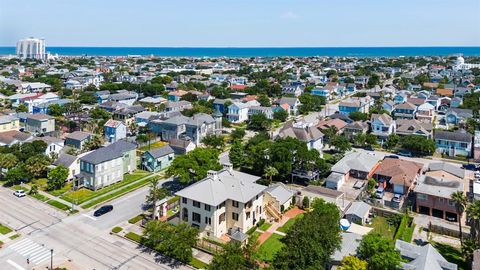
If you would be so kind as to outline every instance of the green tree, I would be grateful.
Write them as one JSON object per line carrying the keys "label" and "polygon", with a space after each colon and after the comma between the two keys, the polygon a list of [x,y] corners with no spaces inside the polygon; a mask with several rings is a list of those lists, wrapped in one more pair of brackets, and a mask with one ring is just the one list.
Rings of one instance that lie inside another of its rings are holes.
{"label": "green tree", "polygon": [[111,118],[111,114],[107,111],[98,107],[91,110],[90,111],[90,117],[96,120],[107,120]]}
{"label": "green tree", "polygon": [[276,168],[272,166],[269,166],[265,168],[264,175],[269,181],[269,184],[273,182],[272,181],[273,177],[279,174],[278,170]]}
{"label": "green tree", "polygon": [[53,116],[56,117],[61,116],[65,113],[65,109],[61,106],[58,104],[53,104],[48,106],[48,114]]}
{"label": "green tree", "polygon": [[324,202],[323,200],[315,200],[313,203],[313,211],[307,213],[300,219],[295,222],[295,226],[291,227],[282,241],[284,245],[276,255],[273,264],[273,269],[323,269],[325,264],[330,258],[334,251],[340,247],[341,241],[339,221],[340,219],[340,213],[337,207],[333,204]]}
{"label": "green tree", "polygon": [[68,176],[69,172],[68,168],[65,167],[61,165],[50,170],[47,175],[48,182],[47,183],[47,189],[50,190],[54,190],[61,189],[65,184],[65,182]]}
{"label": "green tree", "polygon": [[79,95],[78,99],[81,104],[89,104],[91,105],[97,103],[97,99],[94,94],[93,92],[88,92],[88,91],[84,89],[86,91],[82,91]]}
{"label": "green tree", "polygon": [[247,129],[257,131],[262,131],[269,130],[271,126],[271,120],[266,117],[265,114],[261,113],[257,113],[250,116],[250,118],[248,122]]}
{"label": "green tree", "polygon": [[257,100],[260,104],[262,106],[267,107],[271,107],[271,103],[269,98],[267,97],[269,96],[264,95],[260,95]]}
{"label": "green tree", "polygon": [[197,148],[192,151],[186,154],[181,156],[177,156],[167,170],[166,174],[169,176],[175,176],[179,177],[180,182],[184,183],[188,183],[195,182],[204,178],[207,176],[207,170],[219,170],[223,167],[219,164],[218,157],[218,151],[214,149],[208,148]]}
{"label": "green tree", "polygon": [[355,145],[362,147],[365,145],[366,139],[366,134],[362,133],[360,133],[356,134],[353,138],[353,141]]}
{"label": "green tree", "polygon": [[80,103],[75,101],[76,102],[71,102],[64,105],[65,113],[68,115],[81,112],[82,106]]}
{"label": "green tree", "polygon": [[364,121],[368,120],[368,114],[357,111],[355,111],[350,113],[349,114],[349,118],[353,120],[354,121]]}
{"label": "green tree", "polygon": [[149,192],[146,197],[146,201],[147,205],[152,205],[153,207],[153,218],[155,218],[158,216],[156,204],[158,200],[160,200],[164,198],[168,195],[168,191],[160,186],[159,185],[159,179],[158,177],[154,177],[149,180]]}
{"label": "green tree", "polygon": [[367,261],[369,270],[395,270],[399,269],[400,263],[402,259],[400,255],[400,252],[396,250],[393,240],[386,238],[381,235],[377,233],[369,233],[363,237],[362,241],[357,249],[358,257],[363,260]]}
{"label": "green tree", "polygon": [[30,180],[30,176],[29,173],[27,173],[23,166],[16,166],[8,171],[5,175],[5,179],[9,185],[17,184],[18,183],[22,181],[28,181]]}
{"label": "green tree", "polygon": [[365,143],[368,145],[376,145],[377,143],[377,139],[375,135],[371,134],[366,134],[365,139]]}
{"label": "green tree", "polygon": [[175,259],[184,263],[189,263],[192,258],[192,247],[196,244],[198,236],[198,230],[195,228],[185,223],[181,223],[176,225],[166,222],[162,222],[154,220],[147,223],[145,227],[143,241],[142,239],[143,244],[167,256]]}
{"label": "green tree", "polygon": [[300,106],[299,111],[302,114],[307,114],[310,112],[315,111],[319,111],[323,108],[321,107],[326,104],[326,99],[323,97],[317,95],[313,95],[309,93],[305,92],[299,96],[299,99],[302,105]]}
{"label": "green tree", "polygon": [[367,262],[358,258],[354,256],[347,256],[343,258],[341,262],[341,267],[340,265],[339,270],[367,270]]}
{"label": "green tree", "polygon": [[222,136],[221,136],[213,134],[205,136],[202,140],[202,143],[206,145],[205,146],[214,148],[215,149],[220,150],[224,148],[225,144],[225,142]]}
{"label": "green tree", "polygon": [[231,137],[233,141],[238,140],[242,140],[244,138],[245,134],[246,134],[245,129],[241,128],[236,128],[232,131],[231,136]]}
{"label": "green tree", "polygon": [[23,103],[22,103],[18,105],[16,109],[17,114],[18,113],[21,112],[28,112],[28,107]]}
{"label": "green tree", "polygon": [[18,159],[14,154],[10,153],[6,153],[4,154],[0,154],[0,168],[8,170],[14,167],[19,163]]}
{"label": "green tree", "polygon": [[331,141],[330,143],[337,151],[342,152],[342,153],[350,150],[351,149],[351,145],[347,138],[343,136],[335,136]]}
{"label": "green tree", "polygon": [[288,112],[282,109],[281,109],[274,111],[273,118],[276,120],[278,120],[282,122],[285,122],[288,117]]}
{"label": "green tree", "polygon": [[459,227],[459,238],[462,245],[463,245],[462,223],[462,217],[465,210],[467,206],[468,200],[464,193],[461,191],[457,191],[451,194],[451,200],[454,202],[456,211],[458,216],[457,218]]}
{"label": "green tree", "polygon": [[225,245],[222,251],[214,255],[213,259],[211,263],[208,267],[209,270],[229,270],[234,269],[243,270],[241,269],[247,270],[247,262],[245,257],[240,243],[236,241],[232,241]]}
{"label": "green tree", "polygon": [[101,147],[103,143],[103,139],[99,136],[98,135],[94,135],[90,140],[84,143],[83,147],[83,151],[90,151],[95,150]]}
{"label": "green tree", "polygon": [[38,194],[38,186],[35,184],[34,183],[31,187],[30,192],[29,190],[29,195],[33,195],[31,196]]}
{"label": "green tree", "polygon": [[409,135],[401,138],[400,143],[402,148],[413,152],[418,153],[430,155],[434,153],[436,148],[435,143],[434,141],[423,136],[415,135]]}
{"label": "green tree", "polygon": [[235,141],[234,141],[229,152],[229,158],[234,168],[238,168],[242,166],[244,164],[245,160],[245,155],[244,148],[241,142],[237,140]]}
{"label": "green tree", "polygon": [[392,134],[390,135],[389,135],[384,145],[386,149],[388,149],[390,150],[395,148],[398,144],[400,140],[400,137],[396,134]]}
{"label": "green tree", "polygon": [[480,246],[480,201],[476,200],[473,201],[473,202],[468,205],[466,209],[467,215],[467,217],[470,221],[470,229],[471,227],[470,233],[471,237],[475,242],[476,244]]}
{"label": "green tree", "polygon": [[44,155],[40,154],[31,157],[26,160],[25,164],[25,168],[28,173],[32,176],[37,178],[40,177],[45,174],[47,168],[50,164],[50,159]]}

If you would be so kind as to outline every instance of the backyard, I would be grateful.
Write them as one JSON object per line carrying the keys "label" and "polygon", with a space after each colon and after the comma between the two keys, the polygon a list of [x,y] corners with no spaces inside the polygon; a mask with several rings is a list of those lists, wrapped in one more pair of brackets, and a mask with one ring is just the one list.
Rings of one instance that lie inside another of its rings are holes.
{"label": "backyard", "polygon": [[257,249],[256,255],[258,259],[264,262],[269,262],[273,261],[273,259],[276,253],[282,248],[284,244],[280,240],[284,237],[278,234],[274,233]]}
{"label": "backyard", "polygon": [[297,220],[303,217],[303,214],[299,214],[293,218],[289,219],[283,226],[277,229],[277,231],[285,233],[287,233],[288,229],[292,227]]}

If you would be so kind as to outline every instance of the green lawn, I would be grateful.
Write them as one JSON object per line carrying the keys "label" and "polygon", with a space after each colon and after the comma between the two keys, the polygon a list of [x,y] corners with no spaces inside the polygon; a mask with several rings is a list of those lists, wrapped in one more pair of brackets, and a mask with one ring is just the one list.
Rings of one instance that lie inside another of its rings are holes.
{"label": "green lawn", "polygon": [[20,234],[15,234],[9,237],[12,241],[13,240],[17,238],[20,237]]}
{"label": "green lawn", "polygon": [[30,195],[34,198],[43,202],[47,201],[48,199],[49,201],[49,198],[45,196],[38,193],[34,195]]}
{"label": "green lawn", "polygon": [[448,245],[435,242],[431,243],[443,257],[448,261],[452,263],[454,263],[458,265],[458,269],[461,270],[467,269],[467,264],[464,260],[462,255],[461,250],[454,247]]}
{"label": "green lawn", "polygon": [[283,236],[273,233],[259,248],[256,253],[257,258],[262,261],[267,262],[271,262],[273,259],[276,253],[282,248],[284,244],[280,241],[283,237]]}
{"label": "green lawn", "polygon": [[64,187],[60,189],[56,190],[48,191],[47,192],[53,196],[57,197],[67,192],[72,189],[72,187],[73,183],[71,182],[67,183],[66,183]]}
{"label": "green lawn", "polygon": [[277,229],[277,231],[285,233],[287,232],[289,228],[293,226],[296,221],[297,220],[303,217],[303,214],[299,214],[293,218],[289,219],[283,226]]}
{"label": "green lawn", "polygon": [[118,233],[122,231],[124,229],[122,228],[117,226],[117,227],[112,228],[112,232],[114,233]]}
{"label": "green lawn", "polygon": [[0,234],[3,234],[4,235],[9,233],[13,231],[8,227],[4,225],[0,224]]}
{"label": "green lawn", "polygon": [[109,194],[90,201],[88,203],[81,206],[84,209],[86,209],[94,206],[109,200],[114,199],[123,195],[133,190],[137,189],[141,187],[149,184],[149,179],[145,179],[130,185],[130,186],[119,189]]}
{"label": "green lawn", "polygon": [[57,208],[61,210],[66,211],[71,209],[71,206],[67,205],[64,204],[58,201],[53,200],[49,200],[48,202],[47,200],[47,204],[48,204]]}
{"label": "green lawn", "polygon": [[130,232],[126,234],[125,237],[138,243],[140,243],[142,236],[132,232]]}
{"label": "green lawn", "polygon": [[207,267],[209,265],[195,258],[192,258],[192,259],[189,264],[191,266],[197,269],[206,269]]}
{"label": "green lawn", "polygon": [[168,144],[167,142],[159,141],[155,142],[150,144],[150,148],[148,144],[139,148],[140,151],[148,151],[150,149],[150,150],[156,148],[162,147]]}
{"label": "green lawn", "polygon": [[376,232],[392,240],[397,229],[392,226],[389,225],[387,220],[385,217],[377,216],[373,218],[372,223],[369,227],[373,227],[373,232]]}
{"label": "green lawn", "polygon": [[151,174],[151,173],[141,170],[137,170],[131,174],[127,174],[124,176],[124,180],[103,188],[96,191],[89,190],[84,188],[66,194],[60,197],[68,202],[72,202],[76,204],[81,204],[87,201],[91,200],[107,193],[120,188],[142,178],[147,176]]}
{"label": "green lawn", "polygon": [[265,231],[273,225],[269,223],[267,223],[266,222],[260,226],[259,229],[263,231]]}

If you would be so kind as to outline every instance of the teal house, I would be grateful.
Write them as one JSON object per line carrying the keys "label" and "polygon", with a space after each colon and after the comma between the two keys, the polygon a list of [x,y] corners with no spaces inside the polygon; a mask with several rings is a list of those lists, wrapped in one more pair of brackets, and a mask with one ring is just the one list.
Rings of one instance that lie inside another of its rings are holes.
{"label": "teal house", "polygon": [[168,145],[162,147],[149,150],[143,153],[141,157],[141,163],[142,169],[152,172],[157,172],[170,166],[174,158],[174,150]]}

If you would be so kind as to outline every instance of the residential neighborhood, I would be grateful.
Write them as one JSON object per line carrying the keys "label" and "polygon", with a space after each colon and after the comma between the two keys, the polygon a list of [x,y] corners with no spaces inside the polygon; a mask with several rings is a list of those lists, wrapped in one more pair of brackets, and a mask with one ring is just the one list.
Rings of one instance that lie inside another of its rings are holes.
{"label": "residential neighborhood", "polygon": [[[81,250],[82,234],[87,238],[100,236],[106,239],[88,245],[99,246],[106,240],[111,251],[143,257],[140,247],[151,250],[142,261],[135,260],[132,269],[170,269],[175,264],[183,269],[216,269],[223,256],[241,255],[248,269],[345,269],[351,259],[367,264],[369,269],[470,269],[479,263],[480,155],[480,123],[478,117],[480,94],[480,68],[473,66],[480,58],[459,56],[421,57],[323,57],[193,58],[142,56],[105,57],[83,56],[58,56],[41,61],[5,56],[0,59],[0,89],[1,95],[0,135],[1,201],[21,204],[13,217],[3,210],[0,214],[0,260],[9,260],[21,268],[49,266],[50,250],[42,247],[46,243],[55,253],[52,263],[66,269],[124,269],[113,264],[98,267],[94,252]],[[314,268],[310,268],[291,251],[297,249],[315,258],[305,249],[309,244],[326,251]],[[28,219],[18,218],[27,209],[46,209]],[[154,256],[167,256],[173,265],[161,268]],[[74,234],[70,243],[45,235]],[[368,249],[377,244],[385,246],[385,250],[373,255]],[[372,256],[388,256],[388,261],[376,261]]]}

